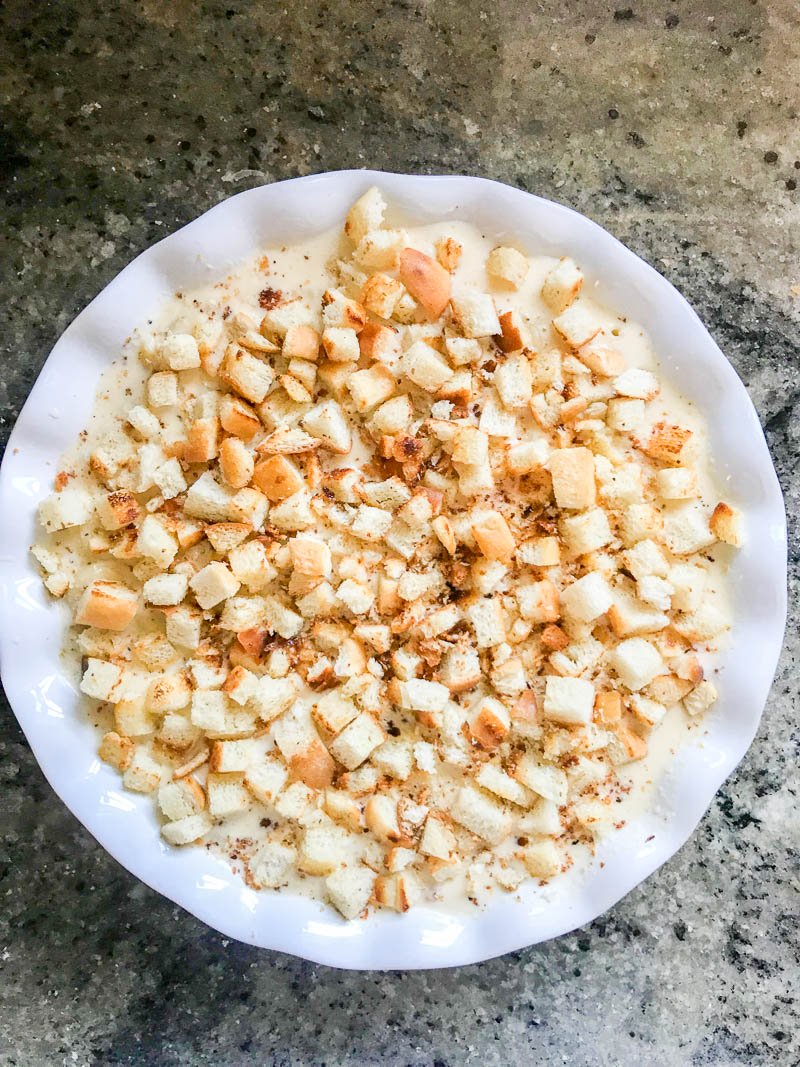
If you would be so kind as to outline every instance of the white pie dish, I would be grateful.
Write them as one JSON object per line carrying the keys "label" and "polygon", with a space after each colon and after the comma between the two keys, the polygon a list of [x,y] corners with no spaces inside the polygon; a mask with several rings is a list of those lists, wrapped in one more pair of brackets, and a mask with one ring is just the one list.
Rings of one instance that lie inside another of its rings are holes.
{"label": "white pie dish", "polygon": [[[689,837],[720,785],[744,756],[759,723],[781,646],[786,612],[786,536],[783,500],[758,419],[742,383],[688,304],[667,281],[597,225],[567,208],[485,179],[451,176],[421,177],[348,170],[288,181],[235,195],[138,257],[80,314],[55,345],[13,430],[0,472],[0,665],[6,693],[43,771],[55,791],[96,839],[132,874],[227,936],[334,966],[365,969],[427,968],[468,964],[558,936],[597,917],[667,860]],[[545,890],[532,885],[513,895],[497,895],[486,909],[451,912],[421,906],[402,917],[379,912],[364,921],[345,922],[326,906],[296,895],[253,892],[224,862],[201,848],[171,849],[160,840],[152,798],[122,791],[117,772],[97,760],[95,728],[75,714],[80,698],[58,663],[66,617],[47,595],[27,550],[33,539],[36,505],[51,489],[58,457],[72,442],[91,412],[99,372],[116,356],[129,333],[173,293],[224,276],[244,258],[269,244],[303,238],[340,222],[352,202],[371,184],[377,184],[417,222],[453,217],[473,222],[499,239],[512,236],[533,251],[575,257],[603,303],[643,324],[662,360],[662,373],[705,413],[720,483],[731,476],[733,498],[746,514],[747,541],[731,568],[734,614],[731,646],[720,658],[719,701],[700,732],[682,748],[660,785],[659,812],[642,815],[603,844],[589,872],[566,875]]]}

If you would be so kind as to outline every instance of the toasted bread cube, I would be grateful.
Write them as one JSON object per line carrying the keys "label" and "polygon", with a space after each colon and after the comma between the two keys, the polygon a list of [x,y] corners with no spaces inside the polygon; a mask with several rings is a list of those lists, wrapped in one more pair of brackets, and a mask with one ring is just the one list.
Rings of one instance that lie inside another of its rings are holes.
{"label": "toasted bread cube", "polygon": [[671,598],[673,591],[672,585],[664,579],[651,575],[647,575],[637,581],[637,596],[641,601],[662,612],[668,612],[671,606]]}
{"label": "toasted bread cube", "polygon": [[188,588],[188,580],[185,574],[159,574],[145,582],[143,588],[143,596],[146,602],[159,606],[176,606],[185,598]]}
{"label": "toasted bread cube", "polygon": [[573,554],[580,555],[595,551],[603,547],[612,540],[612,535],[605,512],[599,508],[593,508],[580,514],[563,518],[559,525],[562,536],[567,546]]}
{"label": "toasted bread cube", "polygon": [[613,601],[611,591],[605,579],[598,572],[592,572],[579,579],[561,592],[561,606],[564,614],[579,621],[588,622],[595,620],[608,611]]}
{"label": "toasted bread cube", "polygon": [[625,551],[622,556],[625,568],[637,579],[650,575],[663,578],[669,576],[670,566],[660,547],[652,539],[644,539]]}
{"label": "toasted bread cube", "polygon": [[190,580],[189,585],[194,593],[198,603],[204,611],[212,608],[237,592],[240,587],[240,582],[231,572],[230,568],[224,563],[214,561],[202,569]]}
{"label": "toasted bread cube", "polygon": [[232,497],[231,492],[218,484],[210,471],[205,471],[190,487],[184,503],[184,511],[186,515],[211,522],[222,521],[232,518]]}
{"label": "toasted bread cube", "polygon": [[350,836],[342,827],[332,826],[313,827],[305,831],[298,853],[297,865],[300,870],[313,875],[326,875],[345,864]]}
{"label": "toasted bread cube", "polygon": [[564,257],[549,271],[542,286],[541,295],[544,302],[555,314],[559,315],[569,307],[578,295],[583,285],[584,277],[580,270],[572,259]]}
{"label": "toasted bread cube", "polygon": [[667,501],[689,499],[699,496],[699,490],[696,471],[687,468],[667,468],[657,471],[654,478],[654,486],[657,495]]}
{"label": "toasted bread cube", "polygon": [[660,723],[666,713],[666,707],[657,701],[635,693],[628,698],[628,707],[634,718],[646,728],[650,730]]}
{"label": "toasted bread cube", "polygon": [[398,696],[400,707],[416,711],[439,711],[443,709],[450,697],[450,693],[446,686],[440,683],[414,678],[400,682],[398,686]]}
{"label": "toasted bread cube", "polygon": [[127,737],[142,737],[154,732],[155,728],[154,718],[146,707],[144,694],[139,695],[118,701],[115,705],[114,712],[115,725],[118,733]]}
{"label": "toasted bread cube", "polygon": [[608,404],[606,420],[609,427],[619,433],[630,433],[640,428],[644,420],[645,410],[644,400],[629,398],[618,398],[609,400]]}
{"label": "toasted bread cube", "polygon": [[169,711],[163,715],[156,737],[159,743],[167,748],[179,753],[196,746],[200,737],[199,731],[191,722],[190,718],[181,711]]}
{"label": "toasted bread cube", "polygon": [[444,236],[437,239],[435,243],[436,255],[437,261],[450,273],[454,272],[457,268],[460,262],[463,251],[463,247],[456,239],[451,236]]}
{"label": "toasted bread cube", "polygon": [[376,231],[381,228],[386,205],[385,201],[379,190],[373,186],[364,193],[353,205],[347,214],[344,229],[347,237],[357,245],[370,231]]}
{"label": "toasted bread cube", "polygon": [[111,531],[116,531],[135,523],[141,514],[141,507],[133,493],[125,490],[119,490],[110,493],[100,499],[97,506],[98,517],[104,529]]}
{"label": "toasted bread cube", "polygon": [[486,559],[497,560],[507,563],[512,559],[516,546],[514,538],[503,515],[496,511],[490,511],[483,514],[479,519],[472,523],[471,529],[476,542],[481,552]]}
{"label": "toasted bread cube", "polygon": [[379,794],[369,798],[365,806],[364,813],[365,822],[367,827],[377,839],[383,843],[396,843],[400,840],[402,835],[398,824],[397,801],[384,794]]}
{"label": "toasted bread cube", "polygon": [[181,605],[176,607],[166,614],[166,635],[171,644],[185,648],[197,649],[201,639],[202,616],[190,607]]}
{"label": "toasted bread cube", "polygon": [[471,647],[453,646],[445,653],[439,667],[438,674],[439,681],[447,687],[451,693],[465,692],[474,688],[481,679],[481,668],[477,651]]}
{"label": "toasted bread cube", "polygon": [[337,327],[331,326],[324,330],[322,336],[322,344],[329,360],[338,363],[355,363],[359,359],[360,353],[357,331],[349,327]]}
{"label": "toasted bread cube", "polygon": [[175,457],[161,464],[155,473],[154,478],[156,484],[165,500],[171,500],[187,490],[187,484],[180,463]]}
{"label": "toasted bread cube", "polygon": [[161,424],[155,415],[142,405],[136,405],[127,412],[126,420],[143,439],[158,438],[161,432]]}
{"label": "toasted bread cube", "polygon": [[405,781],[412,772],[414,759],[412,746],[409,742],[398,739],[390,739],[380,746],[372,753],[371,762],[383,773],[400,781]]}
{"label": "toasted bread cube", "polygon": [[176,821],[196,815],[203,811],[206,805],[206,799],[204,791],[197,781],[190,776],[182,779],[166,782],[161,785],[158,792],[158,806],[167,819]]}
{"label": "toasted bread cube", "polygon": [[251,440],[261,428],[261,422],[253,408],[245,400],[227,393],[221,398],[219,408],[219,418],[222,428],[227,432],[247,442]]}
{"label": "toasted bread cube", "polygon": [[615,390],[620,396],[645,400],[649,400],[656,396],[660,390],[659,382],[655,375],[651,372],[640,368],[632,367],[616,377],[613,383]]}
{"label": "toasted bread cube", "polygon": [[191,722],[203,731],[217,733],[224,731],[229,705],[228,697],[220,690],[194,690],[191,699]]}
{"label": "toasted bread cube", "polygon": [[593,314],[584,304],[573,303],[553,320],[553,327],[573,351],[577,351],[590,342],[600,331],[600,324],[595,318]]}
{"label": "toasted bread cube", "polygon": [[743,542],[742,527],[742,518],[740,512],[723,502],[719,502],[716,506],[709,521],[710,530],[718,540],[739,548]]}
{"label": "toasted bread cube", "polygon": [[322,447],[340,454],[346,454],[350,451],[351,443],[351,433],[341,408],[335,401],[330,399],[322,402],[314,407],[303,416],[302,425],[311,434],[322,443]]}
{"label": "toasted bread cube", "polygon": [[325,883],[329,900],[345,919],[354,919],[361,915],[367,907],[373,892],[376,876],[368,867],[344,867],[335,871],[326,878]]}
{"label": "toasted bread cube", "polygon": [[247,771],[250,765],[255,762],[256,754],[252,740],[248,739],[241,740],[217,741],[212,742],[209,763],[209,771],[214,772],[228,773]]}
{"label": "toasted bread cube", "polygon": [[501,328],[501,335],[495,339],[502,351],[508,353],[517,351],[527,346],[530,342],[530,331],[521,314],[515,310],[509,310],[498,316]]}
{"label": "toasted bread cube", "polygon": [[121,771],[125,771],[132,761],[135,747],[134,743],[130,738],[121,736],[115,730],[104,734],[98,750],[100,759]]}
{"label": "toasted bread cube", "polygon": [[701,603],[707,580],[707,572],[701,567],[687,563],[673,565],[669,570],[668,579],[673,588],[672,601],[672,609],[684,612],[693,612],[697,610]]}
{"label": "toasted bread cube", "polygon": [[296,822],[309,816],[316,810],[316,792],[301,781],[296,781],[284,789],[279,795],[274,803],[275,810],[283,818]]}
{"label": "toasted bread cube", "polygon": [[594,688],[591,682],[578,678],[549,676],[546,683],[543,712],[546,719],[564,725],[585,725],[591,722],[595,696]]}
{"label": "toasted bread cube", "polygon": [[361,300],[367,310],[383,319],[390,319],[397,304],[404,292],[404,288],[401,282],[384,273],[376,273],[366,281],[361,291]]}
{"label": "toasted bread cube", "polygon": [[359,348],[361,357],[369,361],[380,362],[393,367],[400,352],[400,341],[398,333],[394,328],[370,321],[359,334]]}
{"label": "toasted bread cube", "polygon": [[495,697],[482,697],[471,709],[470,714],[469,728],[473,737],[480,747],[488,751],[494,751],[507,736],[510,729],[510,715],[505,706]]}
{"label": "toasted bread cube", "polygon": [[370,588],[353,579],[347,579],[341,583],[336,591],[337,598],[355,615],[362,615],[368,613],[375,599],[375,595]]}
{"label": "toasted bread cube", "polygon": [[663,629],[668,625],[669,618],[660,611],[654,610],[620,591],[614,594],[614,603],[608,608],[608,621],[616,636],[624,637],[656,632]]}
{"label": "toasted bread cube", "polygon": [[517,761],[512,776],[537,795],[559,806],[566,804],[568,793],[568,781],[566,773],[561,769],[553,765],[541,762],[538,757],[531,753],[526,753]]}
{"label": "toasted bread cube", "polygon": [[538,624],[553,622],[559,619],[561,614],[559,593],[556,587],[547,578],[537,582],[518,584],[516,594],[520,612],[523,618]]}
{"label": "toasted bread cube", "polygon": [[355,703],[336,689],[320,697],[317,703],[312,710],[312,716],[317,724],[329,733],[335,735],[340,733],[345,727],[357,717],[359,710]]}
{"label": "toasted bread cube", "polygon": [[363,415],[384,402],[395,392],[395,381],[393,376],[387,368],[381,364],[376,364],[370,369],[358,371],[349,379],[348,386],[356,411]]}
{"label": "toasted bread cube", "polygon": [[623,355],[610,343],[601,330],[588,342],[576,350],[575,355],[582,362],[598,377],[614,377],[620,375],[625,367],[625,360]]}
{"label": "toasted bread cube", "polygon": [[192,692],[183,671],[177,673],[152,676],[153,680],[150,684],[147,694],[147,705],[150,710],[159,713],[181,710],[190,703]]}
{"label": "toasted bread cube", "polygon": [[504,362],[500,363],[495,371],[493,380],[503,405],[508,409],[515,409],[522,408],[529,404],[532,397],[532,378],[529,361],[523,353],[508,357]]}
{"label": "toasted bread cube", "polygon": [[86,589],[80,599],[76,608],[75,620],[76,624],[114,631],[124,630],[133,619],[138,609],[139,601],[136,592],[118,582],[95,580]]}
{"label": "toasted bread cube", "polygon": [[160,358],[172,371],[180,371],[197,368],[201,366],[200,355],[197,340],[191,334],[179,333],[168,333],[160,346]]}
{"label": "toasted bread cube", "polygon": [[612,725],[620,722],[622,714],[622,698],[619,692],[612,690],[606,690],[595,693],[594,720],[602,725]]}
{"label": "toasted bread cube", "polygon": [[153,560],[161,569],[169,566],[175,558],[178,549],[177,540],[159,517],[152,515],[147,515],[139,528],[137,540],[137,549],[139,553]]}
{"label": "toasted bread cube", "polygon": [[292,461],[282,455],[273,455],[256,464],[252,478],[253,485],[266,495],[269,500],[274,503],[282,501],[300,491],[305,485],[303,476]]}
{"label": "toasted bread cube", "polygon": [[561,508],[580,510],[591,508],[596,500],[595,469],[594,456],[585,446],[554,450],[549,457],[549,467],[552,478],[553,490],[557,505]]}
{"label": "toasted bread cube", "polygon": [[517,423],[515,415],[504,408],[493,394],[489,394],[485,400],[479,422],[480,429],[491,437],[508,438],[513,438],[517,436]]}
{"label": "toasted bread cube", "polygon": [[699,552],[708,547],[714,542],[715,536],[710,528],[707,513],[701,504],[691,501],[673,505],[670,509],[664,511],[664,539],[670,551],[677,555],[688,555]]}
{"label": "toasted bread cube", "polygon": [[[244,784],[257,801],[267,805],[272,804],[284,788],[288,779],[288,772],[286,767],[280,760],[273,758],[268,758],[262,763],[251,761],[244,767]],[[225,742],[225,744],[236,744],[236,742]],[[248,742],[237,742],[241,745]]]}
{"label": "toasted bread cube", "polygon": [[285,333],[282,345],[282,356],[289,361],[297,359],[316,363],[319,354],[320,340],[320,335],[312,326],[305,324],[297,324],[289,326]]}
{"label": "toasted bread cube", "polygon": [[531,843],[521,850],[519,854],[529,874],[537,879],[548,879],[560,873],[563,863],[562,858],[556,845],[553,841],[545,839]]}
{"label": "toasted bread cube", "polygon": [[229,565],[236,579],[254,592],[262,589],[274,579],[277,572],[270,562],[265,546],[260,541],[250,541],[231,550],[229,554]]}
{"label": "toasted bread cube", "polygon": [[503,806],[472,785],[466,785],[460,789],[451,808],[452,819],[491,845],[499,844],[511,831],[513,823],[509,814]]}
{"label": "toasted bread cube", "polygon": [[453,857],[457,846],[456,838],[452,830],[447,824],[445,816],[441,813],[431,812],[426,818],[419,848],[421,854],[449,863]]}
{"label": "toasted bread cube", "polygon": [[353,254],[353,259],[363,267],[382,270],[393,270],[398,268],[400,253],[406,242],[406,234],[401,230],[378,229],[367,233],[359,242]]}
{"label": "toasted bread cube", "polygon": [[693,717],[702,714],[710,708],[716,701],[718,697],[717,690],[711,682],[707,681],[702,681],[687,695],[683,699],[683,705],[687,713]]}
{"label": "toasted bread cube", "polygon": [[238,437],[228,437],[223,440],[220,446],[219,453],[220,468],[225,482],[233,488],[242,488],[251,481],[254,471],[254,459],[252,454]]}
{"label": "toasted bread cube", "polygon": [[296,850],[277,841],[268,841],[253,855],[248,864],[248,868],[250,879],[257,888],[278,888],[286,882],[289,870],[296,858]]}
{"label": "toasted bread cube", "polygon": [[81,525],[89,521],[94,511],[94,502],[90,493],[80,488],[66,488],[45,499],[39,506],[38,515],[41,524],[49,533]]}
{"label": "toasted bread cube", "polygon": [[422,886],[413,871],[406,871],[398,874],[382,875],[376,879],[374,890],[375,901],[382,906],[391,908],[402,913],[407,911],[422,899],[424,892]]}
{"label": "toasted bread cube", "polygon": [[429,392],[437,392],[453,375],[453,371],[437,351],[424,341],[418,339],[401,355],[399,367],[400,371],[413,382],[421,388]]}
{"label": "toasted bread cube", "polygon": [[360,504],[350,528],[352,535],[361,539],[369,541],[380,541],[388,531],[393,521],[392,513],[383,509]]}
{"label": "toasted bread cube", "polygon": [[485,598],[474,602],[465,609],[467,618],[474,630],[478,648],[488,648],[502,643],[506,638],[505,622],[501,604],[498,598]]}
{"label": "toasted bread cube", "polygon": [[360,489],[360,494],[369,506],[386,510],[392,510],[411,500],[412,492],[399,477],[393,476],[383,481],[366,483]]}
{"label": "toasted bread cube", "polygon": [[506,287],[517,290],[522,285],[529,271],[530,263],[527,257],[515,248],[507,246],[498,246],[492,250],[487,258],[486,269],[489,276],[493,281],[503,283]]}
{"label": "toasted bread cube", "polygon": [[484,789],[503,800],[510,802],[522,807],[530,807],[534,801],[534,797],[528,789],[494,763],[483,763],[476,776],[476,783]]}
{"label": "toasted bread cube", "polygon": [[476,426],[465,425],[457,428],[453,441],[452,457],[455,462],[473,465],[484,464],[489,461],[489,437]]}
{"label": "toasted bread cube", "polygon": [[168,843],[174,846],[180,846],[190,844],[201,839],[211,830],[213,823],[211,817],[205,813],[200,813],[164,824],[161,829],[161,834]]}
{"label": "toasted bread cube", "polygon": [[270,512],[270,524],[283,531],[302,531],[314,525],[316,520],[310,506],[311,502],[311,495],[305,487],[280,503],[274,504]]}
{"label": "toasted bread cube", "polygon": [[297,693],[295,683],[292,677],[275,678],[268,676],[263,676],[258,679],[257,688],[250,698],[250,705],[264,722],[271,721],[284,712],[295,700]]}
{"label": "toasted bread cube", "polygon": [[645,688],[658,675],[665,673],[665,664],[658,650],[648,641],[640,637],[631,637],[621,642],[608,656],[608,661],[624,685],[633,692],[637,692]]}
{"label": "toasted bread cube", "polygon": [[177,375],[170,371],[160,371],[151,375],[146,386],[148,407],[153,408],[172,407],[178,404]]}
{"label": "toasted bread cube", "polygon": [[248,703],[256,694],[260,678],[238,663],[229,672],[221,689],[236,703],[241,706]]}
{"label": "toasted bread cube", "polygon": [[662,421],[655,424],[647,441],[643,447],[644,452],[654,459],[673,464],[679,464],[682,460],[684,451],[692,436],[691,431],[676,425],[668,424]]}
{"label": "toasted bread cube", "polygon": [[207,781],[208,811],[214,818],[225,818],[239,813],[248,809],[251,805],[251,796],[244,784],[243,776],[238,773],[225,774],[221,773],[209,773]]}
{"label": "toasted bread cube", "polygon": [[413,248],[404,248],[400,254],[399,269],[399,279],[411,295],[422,307],[431,319],[437,319],[444,311],[450,299],[451,287],[450,274],[439,262]]}
{"label": "toasted bread cube", "polygon": [[451,301],[454,322],[462,334],[468,338],[476,338],[501,335],[501,328],[493,298],[488,294],[470,289],[462,289],[458,296],[454,296]]}
{"label": "toasted bread cube", "polygon": [[231,552],[244,541],[253,532],[251,526],[246,523],[223,522],[209,525],[205,527],[205,535],[216,553],[224,555]]}
{"label": "toasted bread cube", "polygon": [[558,566],[560,562],[560,546],[557,537],[543,537],[524,542],[518,547],[516,555],[519,562],[536,567],[545,567]]}
{"label": "toasted bread cube", "polygon": [[386,736],[382,728],[371,715],[362,712],[338,734],[330,747],[332,756],[348,770],[353,770],[365,761],[373,750],[385,741]]}
{"label": "toasted bread cube", "polygon": [[154,792],[159,786],[165,774],[165,768],[162,764],[155,760],[146,748],[140,745],[136,749],[132,759],[123,776],[123,787],[135,792],[148,793]]}
{"label": "toasted bread cube", "polygon": [[274,380],[274,373],[267,363],[234,344],[227,349],[220,368],[219,377],[227,386],[246,400],[257,404],[264,400]]}

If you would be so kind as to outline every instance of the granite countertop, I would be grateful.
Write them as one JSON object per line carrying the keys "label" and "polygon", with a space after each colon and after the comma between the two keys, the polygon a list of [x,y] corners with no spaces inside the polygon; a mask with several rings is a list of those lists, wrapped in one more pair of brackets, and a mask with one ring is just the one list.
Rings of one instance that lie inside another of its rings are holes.
{"label": "granite countertop", "polygon": [[[261,183],[320,170],[350,167],[483,174],[561,201],[596,219],[673,281],[691,301],[746,383],[760,414],[788,501],[792,555],[791,590],[797,590],[798,374],[800,18],[795,0],[640,0],[553,2],[454,0],[297,0],[286,4],[175,0],[5,2],[0,80],[4,118],[0,159],[4,189],[0,423],[4,440],[51,346],[75,314],[138,252],[228,195]],[[49,790],[6,706],[0,728],[0,1064],[336,1064],[435,1065],[535,1063],[582,1065],[787,1064],[798,1061],[797,784],[797,605],[777,677],[757,740],[684,849],[645,884],[593,924],[557,941],[459,971],[378,975],[339,972],[228,942],[136,881],[98,847]]]}

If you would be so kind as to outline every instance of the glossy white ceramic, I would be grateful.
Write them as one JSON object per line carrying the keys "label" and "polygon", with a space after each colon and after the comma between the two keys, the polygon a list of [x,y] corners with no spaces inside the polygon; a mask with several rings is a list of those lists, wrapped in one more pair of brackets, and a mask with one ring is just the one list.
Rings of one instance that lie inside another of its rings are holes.
{"label": "glossy white ceramic", "polygon": [[[560,935],[599,916],[675,853],[690,835],[719,787],[744,755],[758,726],[781,646],[786,610],[786,532],[782,497],[756,413],[739,378],[683,297],[661,276],[596,224],[563,206],[482,178],[452,176],[421,177],[347,170],[260,187],[232,197],[140,255],[69,326],[49,356],[12,433],[0,475],[0,662],[6,693],[42,769],[56,793],[102,845],[136,877],[229,937],[339,967],[373,969],[428,968],[470,964]],[[499,894],[485,911],[465,908],[457,912],[421,907],[404,916],[379,913],[364,921],[344,922],[329,908],[296,895],[252,892],[223,862],[199,848],[169,849],[159,837],[152,799],[122,791],[117,773],[96,759],[96,736],[78,709],[78,696],[58,665],[66,616],[46,595],[28,553],[37,502],[50,491],[58,457],[84,425],[92,407],[97,378],[135,326],[173,293],[225,275],[247,256],[266,245],[307,236],[338,223],[357,195],[375,182],[417,222],[453,217],[472,222],[497,238],[512,237],[534,252],[574,256],[604,303],[644,324],[662,360],[662,371],[706,416],[721,481],[730,475],[734,498],[747,515],[747,541],[732,567],[735,614],[731,649],[722,657],[718,705],[708,720],[708,732],[682,749],[660,784],[659,813],[642,816],[607,842],[587,872],[567,875],[548,888],[526,887],[518,896]]]}

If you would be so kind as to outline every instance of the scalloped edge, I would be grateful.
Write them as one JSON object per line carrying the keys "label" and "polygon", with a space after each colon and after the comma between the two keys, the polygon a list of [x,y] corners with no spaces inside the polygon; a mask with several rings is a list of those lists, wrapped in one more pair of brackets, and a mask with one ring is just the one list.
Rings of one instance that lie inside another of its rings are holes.
{"label": "scalloped edge", "polygon": [[[598,917],[666,861],[687,841],[720,787],[745,754],[757,730],[780,653],[786,616],[786,519],[782,496],[756,412],[742,383],[686,300],[659,274],[598,225],[566,207],[486,179],[463,176],[413,176],[372,171],[340,171],[295,179],[238,193],[140,255],[74,320],[53,348],[11,433],[0,473],[0,503],[5,520],[0,531],[0,669],[9,701],[51,787],[101,845],[132,874],[224,935],[336,967],[366,969],[419,969],[472,964],[564,934]],[[259,246],[316,232],[339,222],[354,199],[374,183],[420,223],[453,216],[477,223],[501,240],[512,237],[544,253],[573,255],[596,284],[600,300],[642,322],[660,355],[662,372],[706,413],[713,402],[708,434],[721,477],[736,475],[736,499],[746,513],[748,539],[731,569],[735,616],[731,647],[720,659],[720,699],[704,733],[684,745],[659,784],[660,803],[671,811],[668,818],[648,812],[603,843],[587,871],[567,873],[549,887],[526,886],[515,896],[497,894],[484,910],[421,907],[403,916],[376,914],[363,921],[345,922],[322,904],[289,893],[255,893],[221,860],[201,849],[172,850],[160,841],[151,799],[121,792],[117,774],[96,759],[94,728],[75,716],[79,697],[58,667],[65,616],[50,602],[28,555],[38,501],[49,491],[55,459],[69,446],[92,408],[99,373],[144,316],[139,309],[157,306],[174,291],[222,276]]]}

